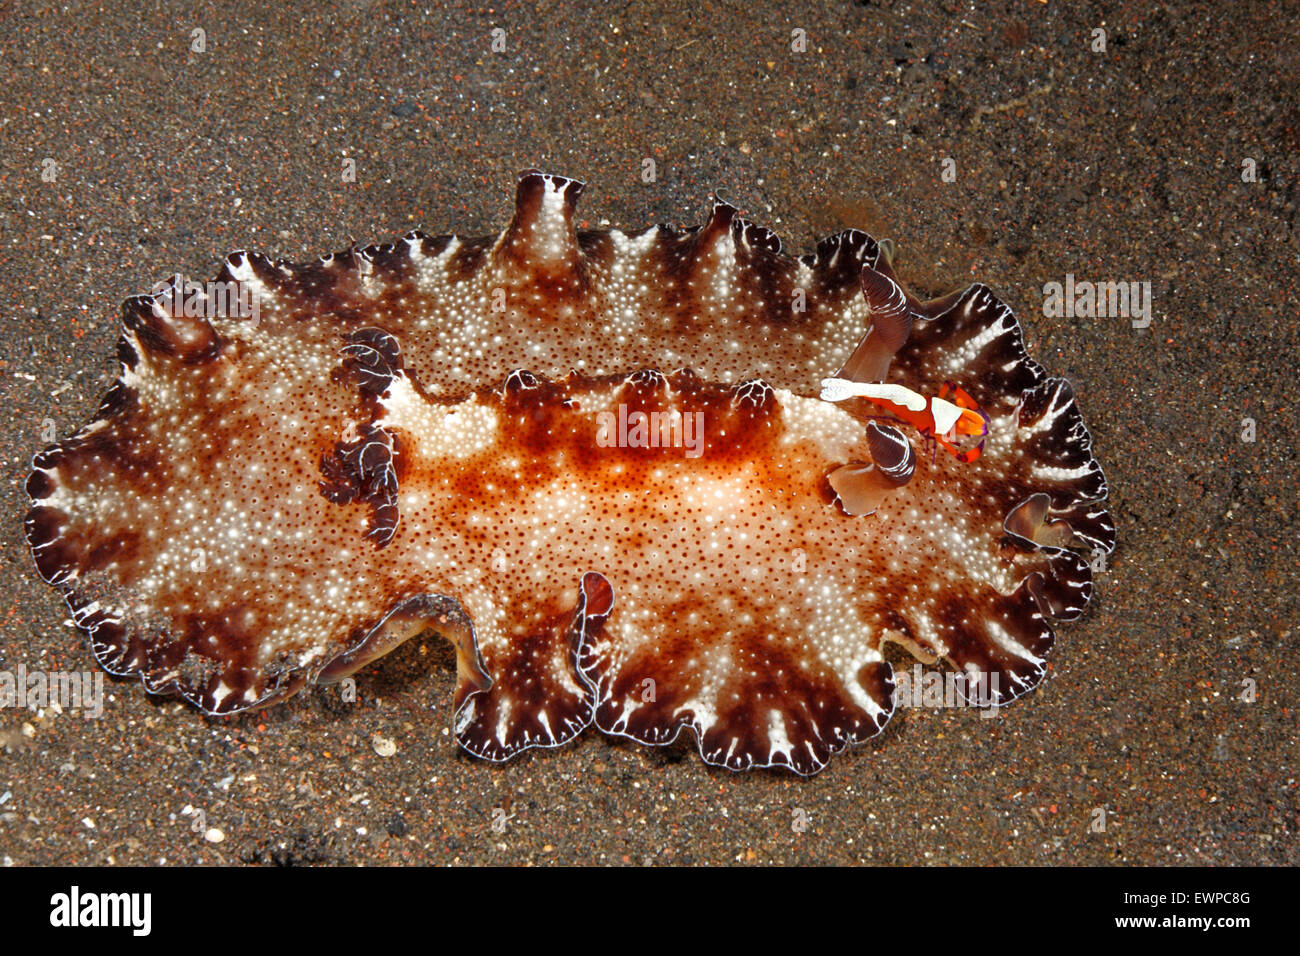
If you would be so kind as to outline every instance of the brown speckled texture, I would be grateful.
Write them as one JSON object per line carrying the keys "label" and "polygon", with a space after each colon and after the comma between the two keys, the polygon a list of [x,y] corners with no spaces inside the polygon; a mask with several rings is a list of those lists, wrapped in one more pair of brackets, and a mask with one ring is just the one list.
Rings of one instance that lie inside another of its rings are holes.
{"label": "brown speckled texture", "polygon": [[[483,234],[502,221],[514,172],[536,164],[588,180],[579,226],[701,220],[712,188],[805,252],[817,237],[853,225],[900,242],[899,273],[928,293],[984,280],[1018,311],[1033,356],[1074,383],[1108,476],[1121,537],[1086,618],[1062,631],[1045,685],[993,721],[972,710],[913,711],[814,779],[708,770],[679,750],[647,751],[594,738],[495,768],[458,755],[449,733],[453,653],[438,640],[415,641],[361,674],[356,704],[323,689],[266,712],[218,722],[111,682],[103,719],[0,710],[0,860],[27,862],[1015,862],[1298,863],[1295,408],[1300,121],[1285,4],[1254,4],[1225,19],[1213,4],[1141,9],[1052,4],[838,6],[809,12],[720,5],[703,28],[675,8],[555,6],[540,18],[525,4],[433,11],[388,1],[279,12],[207,5],[138,16],[130,4],[0,4],[0,56],[10,69],[0,102],[4,428],[5,595],[0,668],[88,669],[92,664],[55,594],[37,580],[21,537],[22,480],[48,421],[62,435],[86,421],[115,370],[110,357],[119,302],[176,269],[211,276],[228,249],[246,246],[294,259],[423,227]],[[1151,281],[1155,320],[1045,318],[1041,287],[1065,278]],[[207,53],[188,52],[193,28],[206,30]],[[1107,52],[1090,51],[1091,29],[1107,29]],[[1259,181],[1241,182],[1242,159],[1255,159]],[[356,158],[357,182],[342,182],[343,158]],[[1245,678],[1259,687],[1254,704],[1239,700]],[[1256,421],[1256,441],[1240,441],[1244,417]],[[491,51],[493,27],[504,29],[505,53]],[[806,30],[806,52],[791,51],[794,29]],[[57,180],[41,181],[43,159],[57,163]],[[1105,831],[1090,830],[1098,806],[1108,811]]]}

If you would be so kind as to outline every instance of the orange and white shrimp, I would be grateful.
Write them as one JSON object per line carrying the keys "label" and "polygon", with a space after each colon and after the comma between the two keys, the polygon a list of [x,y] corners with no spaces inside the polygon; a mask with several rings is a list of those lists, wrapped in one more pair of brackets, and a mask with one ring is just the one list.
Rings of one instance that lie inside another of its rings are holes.
{"label": "orange and white shrimp", "polygon": [[[861,382],[843,378],[822,379],[821,400],[838,402],[853,398],[864,398],[917,429],[920,434],[942,446],[961,462],[972,462],[980,456],[989,427],[989,417],[967,392],[949,381],[944,384],[938,395],[928,398],[902,385],[879,382]],[[977,445],[960,449],[957,443],[967,437],[980,438]]]}

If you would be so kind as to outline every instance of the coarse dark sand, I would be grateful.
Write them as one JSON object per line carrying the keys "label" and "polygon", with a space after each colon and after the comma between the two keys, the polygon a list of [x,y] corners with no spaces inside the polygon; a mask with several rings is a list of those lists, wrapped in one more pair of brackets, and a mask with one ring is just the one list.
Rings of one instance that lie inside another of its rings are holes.
{"label": "coarse dark sand", "polygon": [[[1233,4],[955,3],[475,3],[197,4],[0,1],[0,403],[4,580],[0,669],[86,670],[94,664],[57,594],[37,578],[22,533],[27,465],[52,430],[64,436],[88,420],[113,376],[118,304],[175,271],[212,276],[228,250],[246,247],[298,260],[409,231],[493,233],[507,222],[516,172],[533,165],[584,179],[583,226],[700,222],[715,189],[804,252],[821,236],[851,225],[899,242],[899,274],[915,289],[936,294],[980,279],[1017,309],[1033,356],[1073,382],[1110,482],[1119,541],[1084,620],[1061,626],[1045,684],[992,721],[971,710],[904,711],[880,737],[808,780],[775,771],[737,775],[703,765],[689,744],[658,752],[587,733],[573,744],[496,766],[461,755],[450,736],[452,655],[437,638],[418,639],[359,675],[360,701],[342,704],[335,689],[310,691],[272,710],[219,721],[110,678],[104,717],[0,709],[0,858],[7,863],[783,863],[1298,864],[1296,405],[1300,134],[1294,2]],[[1153,320],[1045,317],[1043,285],[1066,277],[1151,282]],[[356,159],[356,183],[340,176],[346,157]],[[655,160],[656,182],[642,182],[643,160]],[[393,755],[376,752],[375,735],[394,741]]]}

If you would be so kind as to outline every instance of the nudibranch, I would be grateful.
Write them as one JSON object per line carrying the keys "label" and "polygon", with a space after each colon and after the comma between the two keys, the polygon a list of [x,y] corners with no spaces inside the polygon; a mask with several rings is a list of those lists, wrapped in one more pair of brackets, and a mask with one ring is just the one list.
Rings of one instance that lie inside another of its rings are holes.
{"label": "nudibranch", "polygon": [[353,249],[302,265],[237,251],[210,285],[174,281],[123,304],[119,375],[89,425],[34,457],[25,530],[41,576],[62,592],[102,667],[219,716],[270,705],[313,683],[346,677],[421,631],[442,634],[457,650],[454,736],[465,750],[491,761],[566,742],[589,726],[647,744],[667,744],[689,729],[705,761],[733,769],[778,766],[813,774],[835,753],[880,733],[895,708],[888,643],[984,680],[1002,704],[1041,682],[1055,622],[1079,617],[1092,595],[1092,556],[1115,546],[1104,478],[1070,387],[1029,358],[1013,312],[981,284],[938,300],[919,300],[894,279],[890,247],[855,229],[822,240],[812,255],[788,257],[774,234],[719,200],[703,227],[577,231],[574,218],[581,182],[530,170],[520,177],[513,219],[501,234],[477,239],[412,233],[392,244]]}

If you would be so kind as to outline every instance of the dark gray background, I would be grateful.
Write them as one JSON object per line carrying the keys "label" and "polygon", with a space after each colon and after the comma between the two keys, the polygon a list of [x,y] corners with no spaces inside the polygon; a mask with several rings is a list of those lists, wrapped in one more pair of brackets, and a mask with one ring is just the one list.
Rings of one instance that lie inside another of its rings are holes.
{"label": "dark gray background", "polygon": [[[982,279],[1018,311],[1033,356],[1074,383],[1111,484],[1120,542],[1086,619],[1060,628],[1048,681],[995,722],[970,711],[904,712],[882,737],[813,778],[708,769],[686,748],[656,752],[588,734],[571,746],[497,767],[460,756],[450,737],[451,655],[435,638],[414,642],[361,675],[359,705],[318,690],[267,712],[219,722],[112,680],[104,719],[0,710],[0,854],[5,862],[470,862],[1297,863],[1296,467],[1297,174],[1300,132],[1294,35],[1298,4],[870,3],[426,4],[383,0],[277,9],[242,3],[0,3],[0,364],[4,590],[0,597],[0,668],[88,669],[92,661],[53,590],[39,583],[21,536],[22,482],[47,418],[65,435],[86,421],[113,377],[118,303],[174,271],[209,276],[239,246],[299,259],[408,231],[494,233],[508,220],[515,173],[533,165],[585,179],[584,226],[700,222],[715,189],[804,252],[822,235],[853,225],[900,242],[899,273],[914,289],[935,294]],[[1083,279],[1151,281],[1156,319],[1143,331],[1120,319],[1044,318],[1042,286],[1070,272]],[[226,839],[211,845],[190,831],[195,807]],[[397,741],[397,755],[381,758],[370,744],[376,732]],[[207,53],[188,51],[192,28],[206,30]],[[357,159],[358,182],[341,182],[343,157]],[[1245,416],[1257,420],[1257,442],[1238,439]],[[1238,701],[1245,677],[1258,683],[1256,703]],[[1260,180],[1243,184],[1240,162],[1255,159]],[[490,52],[492,28],[506,30],[506,53]],[[658,181],[640,181],[643,158],[656,159]],[[940,181],[942,158],[956,160],[956,182]],[[1088,829],[1096,807],[1109,813],[1104,833]],[[494,807],[510,816],[502,834],[489,828]],[[1106,52],[1089,49],[1095,27],[1107,30]],[[793,30],[806,30],[807,52],[791,52]],[[43,159],[57,163],[56,182],[40,180]]]}

